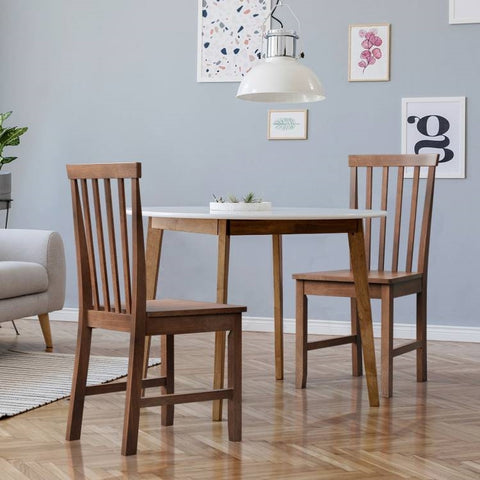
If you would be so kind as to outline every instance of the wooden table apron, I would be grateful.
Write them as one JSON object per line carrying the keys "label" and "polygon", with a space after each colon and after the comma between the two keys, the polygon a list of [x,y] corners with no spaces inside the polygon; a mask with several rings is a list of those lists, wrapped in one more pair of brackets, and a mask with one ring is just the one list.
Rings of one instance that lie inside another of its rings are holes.
{"label": "wooden table apron", "polygon": [[[147,298],[155,299],[163,234],[165,230],[218,235],[217,291],[216,302],[227,303],[228,293],[228,282],[230,237],[238,235],[272,235],[273,259],[275,355],[275,375],[278,380],[283,379],[283,282],[282,259],[282,234],[311,234],[344,233],[348,234],[351,264],[354,277],[363,349],[366,378],[370,406],[379,406],[379,401],[370,300],[368,290],[368,286],[362,218],[322,219],[267,219],[263,220],[207,218],[191,218],[149,217],[146,254],[147,268]],[[224,380],[225,350],[225,332],[215,332],[214,388],[222,388]],[[222,401],[215,401],[213,407],[213,420],[222,420]]]}

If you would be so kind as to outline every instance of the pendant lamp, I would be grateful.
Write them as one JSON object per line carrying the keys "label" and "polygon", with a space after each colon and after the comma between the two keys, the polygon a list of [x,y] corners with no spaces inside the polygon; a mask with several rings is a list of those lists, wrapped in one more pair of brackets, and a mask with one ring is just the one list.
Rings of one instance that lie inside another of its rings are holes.
{"label": "pendant lamp", "polygon": [[299,62],[299,57],[303,58],[303,54],[297,56],[296,49],[299,37],[295,30],[286,30],[280,20],[273,15],[278,7],[286,6],[298,22],[297,18],[289,6],[278,0],[272,11],[264,21],[264,26],[269,17],[278,22],[281,28],[268,30],[264,37],[267,46],[265,56],[245,75],[237,91],[237,98],[250,101],[278,103],[300,103],[320,101],[326,99],[323,86],[313,71]]}

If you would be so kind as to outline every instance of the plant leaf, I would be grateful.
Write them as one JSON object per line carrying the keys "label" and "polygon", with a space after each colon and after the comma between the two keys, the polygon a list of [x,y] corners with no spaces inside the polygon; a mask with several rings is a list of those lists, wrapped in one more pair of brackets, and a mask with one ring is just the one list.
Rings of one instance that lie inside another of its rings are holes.
{"label": "plant leaf", "polygon": [[7,164],[13,161],[19,157],[0,157],[0,162],[3,166],[3,164]]}
{"label": "plant leaf", "polygon": [[8,118],[12,113],[12,111],[7,112],[2,114],[0,114],[0,128],[2,125],[4,120],[8,119]]}

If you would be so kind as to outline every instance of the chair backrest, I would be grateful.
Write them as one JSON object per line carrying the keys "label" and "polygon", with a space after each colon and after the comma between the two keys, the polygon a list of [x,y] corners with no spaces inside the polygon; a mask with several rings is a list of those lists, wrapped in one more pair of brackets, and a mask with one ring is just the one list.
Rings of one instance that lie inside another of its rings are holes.
{"label": "chair backrest", "polygon": [[[400,260],[406,266],[399,271],[425,273],[427,269],[435,174],[438,158],[438,154],[401,154],[399,155],[349,155],[349,166],[351,171],[350,186],[350,208],[381,209],[392,213],[393,224],[387,226],[387,217],[381,218],[378,227],[378,237],[372,232],[372,219],[365,220],[365,239],[368,268],[384,271],[386,251],[391,249],[391,264],[390,271],[398,273]],[[406,168],[413,172],[410,180],[405,181]],[[426,182],[420,180],[421,175],[426,168]],[[374,266],[374,251],[378,249],[378,256]],[[414,254],[417,250],[417,263],[414,265]],[[393,188],[388,188],[391,183]]]}
{"label": "chair backrest", "polygon": [[[113,163],[111,164],[87,164],[67,165],[67,173],[71,183],[72,202],[76,245],[80,308],[116,314],[128,314],[145,312],[146,306],[146,288],[145,255],[139,180],[141,176],[141,163]],[[126,212],[128,195],[130,196],[132,214],[130,223]]]}

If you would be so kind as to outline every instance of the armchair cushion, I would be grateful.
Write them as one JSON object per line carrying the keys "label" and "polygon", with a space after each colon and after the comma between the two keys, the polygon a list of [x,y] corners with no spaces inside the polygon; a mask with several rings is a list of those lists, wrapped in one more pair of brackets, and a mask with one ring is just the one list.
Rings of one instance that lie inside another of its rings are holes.
{"label": "armchair cushion", "polygon": [[9,298],[44,292],[48,289],[48,276],[47,271],[43,265],[37,263],[14,261],[0,261],[0,299],[4,299]]}
{"label": "armchair cushion", "polygon": [[[65,293],[65,258],[63,242],[59,233],[51,231],[20,229],[0,229],[0,264],[4,265],[0,272],[0,322],[7,321],[28,316],[45,314],[63,308]],[[14,266],[19,268],[15,275],[11,272]]]}

